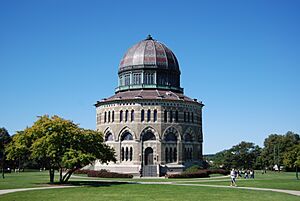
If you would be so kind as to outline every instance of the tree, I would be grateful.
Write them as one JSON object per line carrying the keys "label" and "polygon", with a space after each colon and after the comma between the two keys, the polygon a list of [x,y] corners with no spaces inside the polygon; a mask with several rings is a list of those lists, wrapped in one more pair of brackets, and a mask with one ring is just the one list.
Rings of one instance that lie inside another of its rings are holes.
{"label": "tree", "polygon": [[289,131],[284,135],[272,134],[267,137],[264,142],[264,147],[262,151],[262,157],[264,160],[264,162],[267,166],[272,167],[276,164],[278,168],[283,164],[283,159],[284,153],[288,151],[292,147],[296,144],[299,144],[300,140],[299,135]]}
{"label": "tree", "polygon": [[226,169],[234,168],[245,169],[254,169],[258,157],[259,157],[261,150],[261,148],[253,143],[249,142],[245,142],[243,141],[237,145],[234,146],[228,150],[225,150],[216,154],[215,156],[214,163],[220,167],[221,166]]}
{"label": "tree", "polygon": [[296,172],[296,178],[299,179],[298,176],[298,167],[300,167],[300,144],[296,144],[298,145],[295,145],[288,151],[284,153],[283,164],[290,168],[295,168]]}
{"label": "tree", "polygon": [[[30,127],[21,132],[9,149],[10,157],[14,158],[20,156],[20,153],[25,153],[28,151],[31,159],[37,161],[44,166],[49,169],[50,182],[54,183],[54,174],[55,170],[59,170],[59,181],[63,183],[67,182],[71,176],[73,172],[97,160],[101,161],[102,163],[106,163],[110,161],[116,161],[113,149],[103,143],[103,135],[96,131],[83,129],[69,120],[65,120],[57,116],[50,117],[46,115],[42,116]],[[63,170],[66,169],[66,172],[63,176]],[[25,148],[29,146],[29,150]]]}
{"label": "tree", "polygon": [[7,130],[3,127],[1,128],[0,129],[0,155],[2,171],[2,177],[5,178],[4,174],[5,172],[5,165],[6,159],[5,148],[9,142],[10,142],[11,138]]}

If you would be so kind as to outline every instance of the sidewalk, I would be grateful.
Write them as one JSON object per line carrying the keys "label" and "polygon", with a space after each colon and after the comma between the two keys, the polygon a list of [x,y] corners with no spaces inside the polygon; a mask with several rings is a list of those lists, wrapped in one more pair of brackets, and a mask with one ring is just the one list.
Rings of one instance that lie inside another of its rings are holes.
{"label": "sidewalk", "polygon": [[43,187],[27,188],[12,189],[8,189],[0,190],[0,195],[11,193],[23,191],[37,190],[50,189],[63,188],[78,187],[76,186],[51,186],[47,187]]}

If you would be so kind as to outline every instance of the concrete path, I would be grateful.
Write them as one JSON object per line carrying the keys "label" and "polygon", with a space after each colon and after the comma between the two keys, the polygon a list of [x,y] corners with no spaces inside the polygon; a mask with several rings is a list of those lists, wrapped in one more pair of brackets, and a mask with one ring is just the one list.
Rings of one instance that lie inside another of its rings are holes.
{"label": "concrete path", "polygon": [[63,188],[78,187],[76,186],[50,186],[46,187],[42,187],[28,188],[26,188],[12,189],[8,189],[0,190],[0,195],[11,193],[22,191],[38,190],[49,189]]}

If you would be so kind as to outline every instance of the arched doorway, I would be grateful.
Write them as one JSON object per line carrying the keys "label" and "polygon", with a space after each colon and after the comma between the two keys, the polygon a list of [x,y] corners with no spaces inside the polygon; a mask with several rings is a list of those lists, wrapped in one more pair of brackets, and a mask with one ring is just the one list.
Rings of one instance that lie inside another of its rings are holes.
{"label": "arched doorway", "polygon": [[144,164],[147,165],[153,165],[153,149],[151,147],[147,147],[145,150],[145,159]]}

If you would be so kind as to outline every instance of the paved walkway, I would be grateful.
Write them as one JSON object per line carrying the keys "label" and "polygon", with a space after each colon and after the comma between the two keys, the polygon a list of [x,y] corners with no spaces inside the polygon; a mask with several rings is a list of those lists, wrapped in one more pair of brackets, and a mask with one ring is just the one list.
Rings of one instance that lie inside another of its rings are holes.
{"label": "paved walkway", "polygon": [[48,187],[43,187],[27,188],[12,189],[8,189],[0,190],[0,195],[11,193],[22,191],[38,190],[49,189],[64,188],[77,187],[75,186],[46,186]]}

